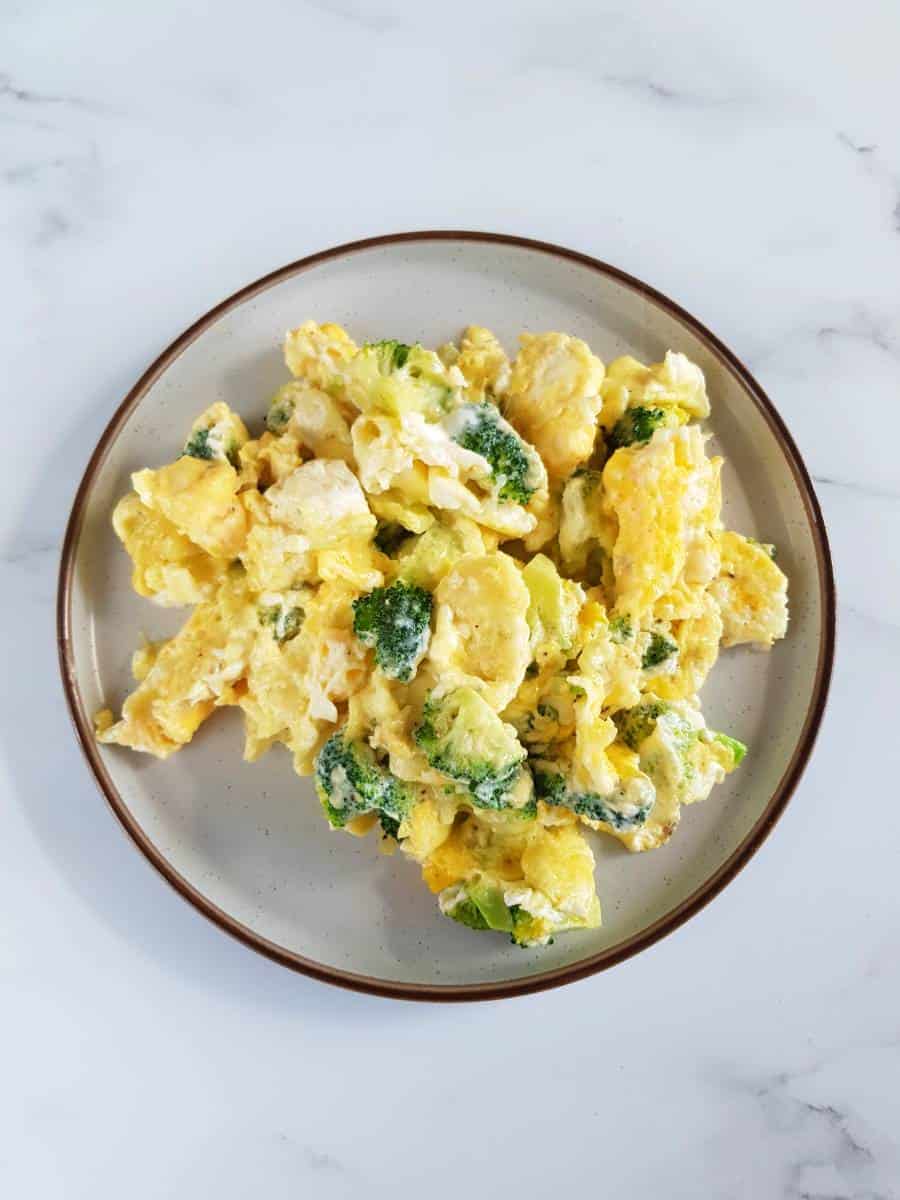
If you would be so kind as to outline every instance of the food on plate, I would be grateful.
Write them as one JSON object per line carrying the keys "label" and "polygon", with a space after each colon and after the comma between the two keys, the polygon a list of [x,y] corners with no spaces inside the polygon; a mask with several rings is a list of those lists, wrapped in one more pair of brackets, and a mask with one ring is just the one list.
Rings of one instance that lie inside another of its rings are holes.
{"label": "food on plate", "polygon": [[677,351],[651,366],[623,356],[606,366],[583,340],[562,332],[524,333],[513,361],[492,331],[474,326],[436,351],[391,340],[357,346],[341,326],[307,321],[285,337],[284,356],[291,378],[276,393],[254,437],[229,406],[217,401],[197,418],[172,462],[136,472],[112,522],[131,560],[133,589],[162,606],[194,606],[180,633],[134,653],[135,688],[116,719],[108,709],[96,715],[97,738],[166,759],[186,745],[218,707],[243,710],[246,760],[255,761],[277,743],[287,748],[299,775],[311,776],[329,826],[361,837],[374,829],[382,847],[416,862],[442,913],[469,929],[502,931],[520,946],[542,946],[564,930],[596,928],[601,921],[591,837],[611,837],[632,853],[661,848],[675,833],[684,806],[705,799],[747,753],[738,739],[707,727],[698,695],[722,648],[748,643],[767,650],[788,630],[787,581],[770,546],[722,527],[721,458],[708,455],[709,400],[702,371]]}

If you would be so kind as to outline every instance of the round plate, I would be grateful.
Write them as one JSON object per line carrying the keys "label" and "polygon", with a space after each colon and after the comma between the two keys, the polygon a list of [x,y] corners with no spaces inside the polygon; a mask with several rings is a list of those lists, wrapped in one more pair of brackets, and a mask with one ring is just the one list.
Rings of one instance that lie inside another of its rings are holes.
{"label": "round plate", "polygon": [[[426,232],[374,238],[323,252],[278,270],[227,299],[178,338],[136,384],[108,425],[88,465],[75,501],[63,548],[58,601],[58,639],[63,680],[78,736],[97,781],[133,842],[184,897],[226,931],[286,966],[338,985],[404,998],[457,1000],[509,996],[565,983],[610,966],[656,941],[696,912],[744,866],[779,818],[811,752],[824,707],[833,657],[834,586],[824,524],[806,469],[780,417],[741,363],[694,318],[638,280],[589,257],[543,243],[480,233]],[[498,935],[476,934],[442,917],[410,861],[377,854],[377,839],[358,840],[328,831],[309,780],[298,779],[281,747],[254,765],[243,764],[240,719],[233,710],[216,715],[178,756],[165,763],[93,741],[91,715],[106,704],[117,710],[131,685],[128,663],[140,636],[166,637],[184,620],[184,613],[159,609],[131,592],[127,558],[109,526],[113,504],[128,488],[131,471],[175,458],[193,417],[215,400],[225,400],[258,429],[271,393],[287,378],[279,347],[283,332],[308,318],[340,322],[358,342],[394,337],[435,347],[472,322],[493,328],[511,351],[519,331],[558,329],[583,337],[606,363],[625,352],[655,362],[670,348],[683,351],[704,369],[712,402],[714,447],[725,455],[725,524],[775,544],[790,582],[790,634],[768,654],[741,648],[723,653],[702,694],[708,723],[750,743],[747,760],[706,802],[687,809],[673,842],[654,852],[631,856],[614,839],[593,837],[604,920],[600,930],[565,935],[544,949],[522,950]]]}

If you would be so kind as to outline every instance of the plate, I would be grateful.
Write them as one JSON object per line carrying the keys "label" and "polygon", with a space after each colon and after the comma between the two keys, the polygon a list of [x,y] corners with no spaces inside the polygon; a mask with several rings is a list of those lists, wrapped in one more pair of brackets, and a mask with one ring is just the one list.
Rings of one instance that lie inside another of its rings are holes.
{"label": "plate", "polygon": [[[464,1000],[509,996],[562,984],[611,966],[648,946],[695,914],[750,860],[783,811],[811,752],[824,707],[833,657],[835,589],[823,520],[807,471],[781,418],[739,360],[692,316],[653,289],[613,267],[567,249],[517,238],[482,233],[426,232],[379,237],[324,251],[278,270],[225,300],[179,337],[139,380],[110,421],[87,467],[75,500],[63,547],[58,600],[58,642],[64,685],[77,734],[97,782],[131,840],[183,897],[227,932],[286,966],[334,984],[402,998]],[[742,647],[723,654],[702,694],[709,723],[750,743],[748,759],[707,801],[687,809],[673,842],[651,854],[631,855],[612,839],[593,838],[604,919],[602,929],[563,936],[546,948],[524,950],[495,935],[477,935],[440,916],[413,863],[377,853],[377,839],[358,840],[328,831],[309,781],[294,775],[287,753],[278,747],[257,764],[243,764],[239,716],[226,710],[202,728],[191,744],[166,764],[94,741],[90,715],[107,703],[117,710],[130,686],[129,662],[141,632],[154,639],[173,633],[185,614],[156,608],[130,591],[128,561],[109,526],[112,508],[136,468],[173,459],[195,414],[222,399],[259,428],[268,398],[286,377],[279,346],[283,331],[310,317],[340,322],[358,342],[390,337],[438,346],[470,322],[487,325],[512,349],[519,331],[557,329],[581,336],[606,363],[622,353],[657,362],[668,347],[682,351],[704,368],[712,401],[714,445],[725,457],[725,523],[776,545],[790,584],[790,635],[769,654]]]}

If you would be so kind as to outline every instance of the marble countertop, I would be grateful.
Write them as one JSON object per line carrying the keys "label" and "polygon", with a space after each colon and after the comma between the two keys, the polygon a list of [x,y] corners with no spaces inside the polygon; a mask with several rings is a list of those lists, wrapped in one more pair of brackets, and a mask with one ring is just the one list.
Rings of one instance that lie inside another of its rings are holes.
{"label": "marble countertop", "polygon": [[[7,3],[0,18],[0,255],[5,424],[14,449],[0,481],[3,688],[0,727],[0,1012],[3,1027],[0,1192],[14,1198],[298,1197],[512,1194],[528,1198],[577,1188],[639,1200],[707,1197],[874,1200],[900,1196],[900,891],[898,877],[900,741],[887,721],[900,664],[900,467],[889,434],[900,385],[899,7],[865,0],[851,6],[766,0],[754,4],[614,2],[412,4],[411,0],[118,4]],[[232,942],[170,892],[127,843],[101,801],[71,736],[57,676],[53,606],[60,534],[86,457],[120,397],[162,347],[218,299],[272,268],[322,247],[376,233],[424,227],[491,228],[568,244],[643,277],[698,314],[749,364],[784,415],[815,477],[832,541],[840,594],[839,651],[831,700],[814,759],[775,836],[720,898],[673,936],[613,971],[552,993],[481,1006],[414,1006],[346,993],[292,975]]]}

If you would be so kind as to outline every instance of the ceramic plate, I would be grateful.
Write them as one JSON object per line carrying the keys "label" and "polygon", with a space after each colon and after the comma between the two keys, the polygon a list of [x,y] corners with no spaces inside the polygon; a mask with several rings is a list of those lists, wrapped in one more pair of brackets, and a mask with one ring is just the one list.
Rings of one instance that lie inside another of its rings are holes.
{"label": "ceramic plate", "polygon": [[[735,357],[695,319],[644,284],[598,261],[553,246],[495,235],[437,232],[386,236],[326,251],[276,271],[222,303],[181,336],[147,371],[112,418],[85,472],[65,538],[59,592],[59,647],[66,694],[88,762],[115,814],[137,846],[183,896],[226,931],[287,966],[336,984],[406,998],[469,999],[505,996],[560,984],[611,966],[677,927],[719,891],[753,855],[782,812],[810,754],[823,710],[833,654],[834,594],[828,547],[819,507],[794,443],[769,400]],[[790,579],[790,635],[769,654],[742,648],[724,653],[702,692],[709,725],[727,730],[752,746],[746,763],[704,802],[687,809],[673,842],[655,852],[631,856],[614,839],[594,838],[603,928],[560,937],[549,947],[523,951],[500,936],[477,935],[440,916],[413,863],[377,854],[376,839],[358,840],[328,831],[310,783],[294,776],[287,753],[277,748],[256,765],[243,764],[240,719],[234,712],[219,713],[178,756],[165,763],[93,742],[91,714],[107,703],[117,710],[130,685],[129,660],[141,632],[154,639],[172,633],[185,614],[156,608],[130,591],[128,562],[110,527],[110,511],[135,469],[175,458],[193,417],[214,400],[223,399],[259,428],[268,398],[286,377],[279,346],[283,331],[310,317],[343,323],[358,342],[390,337],[438,346],[470,322],[491,326],[511,350],[520,330],[564,330],[584,338],[605,362],[625,353],[656,362],[668,348],[680,349],[704,368],[713,405],[714,448],[725,456],[725,523],[778,546],[779,561]]]}

